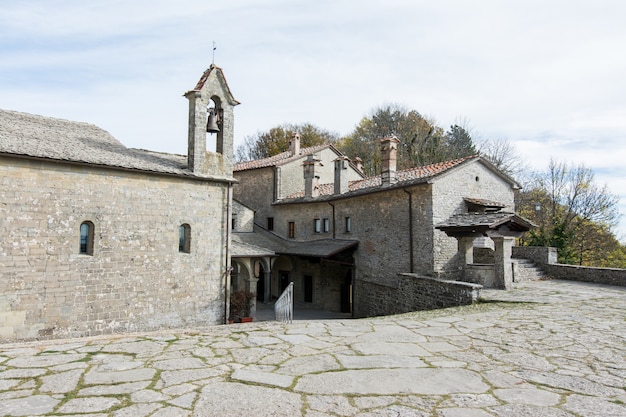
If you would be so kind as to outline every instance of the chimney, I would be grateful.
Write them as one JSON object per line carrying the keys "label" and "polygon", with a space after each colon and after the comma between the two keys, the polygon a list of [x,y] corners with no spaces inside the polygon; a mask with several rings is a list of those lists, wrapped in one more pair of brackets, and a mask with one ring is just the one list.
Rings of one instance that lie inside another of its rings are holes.
{"label": "chimney", "polygon": [[361,158],[359,157],[355,157],[353,161],[352,161],[355,166],[357,170],[363,174],[364,173],[363,168],[363,162]]}
{"label": "chimney", "polygon": [[304,169],[305,191],[305,198],[313,198],[319,196],[319,177],[316,173],[316,166],[318,162],[313,155],[309,155],[306,160],[303,164]]}
{"label": "chimney", "polygon": [[349,160],[346,156],[340,156],[335,160],[334,181],[334,194],[342,194],[348,192],[348,185],[347,172],[348,168]]}
{"label": "chimney", "polygon": [[292,155],[292,156],[299,155],[300,153],[300,141],[301,137],[299,133],[293,132],[292,135],[291,139],[289,141],[289,149]]}
{"label": "chimney", "polygon": [[392,137],[386,137],[381,140],[381,146],[382,174],[381,172],[383,186],[395,184],[397,180],[396,164],[397,160],[397,149],[399,141],[395,135],[390,136]]}

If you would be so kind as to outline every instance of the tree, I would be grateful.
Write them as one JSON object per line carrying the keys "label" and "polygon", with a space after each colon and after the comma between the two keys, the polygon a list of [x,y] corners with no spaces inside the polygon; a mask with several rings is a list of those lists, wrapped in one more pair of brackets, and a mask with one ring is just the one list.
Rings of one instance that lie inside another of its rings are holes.
{"label": "tree", "polygon": [[399,140],[397,166],[400,170],[476,154],[476,150],[469,132],[461,126],[453,125],[447,133],[432,120],[425,117],[415,110],[410,110],[398,104],[389,104],[372,110],[369,116],[363,118],[355,128],[353,132],[338,143],[339,149],[351,158],[358,157],[362,158],[365,175],[377,175],[380,171],[380,139],[390,135],[395,135]]}
{"label": "tree", "polygon": [[524,176],[524,174],[527,170],[527,166],[513,144],[507,139],[501,139],[497,140],[493,139],[488,139],[480,142],[478,146],[478,152],[500,170],[509,176],[515,178]]}
{"label": "tree", "polygon": [[266,132],[257,132],[257,134],[244,138],[244,143],[236,148],[235,155],[235,162],[260,159],[276,155],[289,150],[289,141],[295,131],[301,135],[301,147],[309,147],[337,141],[338,135],[332,132],[316,127],[308,122],[303,124],[285,124],[274,127]]}
{"label": "tree", "polygon": [[607,236],[612,236],[612,241],[617,242],[611,231],[615,226],[619,217],[617,205],[618,197],[610,192],[606,185],[598,186],[595,182],[593,171],[583,165],[571,166],[551,159],[547,172],[534,174],[527,190],[521,193],[517,202],[518,212],[538,224],[538,229],[532,230],[523,243],[532,246],[553,246],[559,248],[559,262],[583,265],[596,265],[604,258],[603,253],[616,250],[615,244],[606,246]]}
{"label": "tree", "polygon": [[447,149],[446,155],[451,159],[456,159],[468,156],[478,154],[469,131],[465,128],[456,124],[451,126],[445,135],[445,145]]}

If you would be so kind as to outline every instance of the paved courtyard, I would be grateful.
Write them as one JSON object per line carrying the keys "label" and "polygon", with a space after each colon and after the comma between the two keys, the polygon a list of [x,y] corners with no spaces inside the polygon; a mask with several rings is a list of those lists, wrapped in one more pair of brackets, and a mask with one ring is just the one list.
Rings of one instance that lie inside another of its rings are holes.
{"label": "paved courtyard", "polygon": [[153,333],[0,345],[0,416],[308,416],[420,416],[447,417],[528,416],[537,417],[626,416],[626,289],[562,281],[543,281],[524,284],[511,291],[482,291],[486,302],[474,306],[362,320],[297,321],[292,324],[265,322]]}

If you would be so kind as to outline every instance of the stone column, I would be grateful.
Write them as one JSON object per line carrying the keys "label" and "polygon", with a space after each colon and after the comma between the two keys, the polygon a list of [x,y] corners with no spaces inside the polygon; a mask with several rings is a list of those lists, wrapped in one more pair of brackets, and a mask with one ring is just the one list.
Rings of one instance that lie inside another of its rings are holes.
{"label": "stone column", "polygon": [[464,265],[468,265],[473,264],[473,247],[474,237],[457,237],[458,243],[458,250],[461,256],[464,261]]}
{"label": "stone column", "polygon": [[264,271],[264,276],[263,278],[265,283],[264,288],[264,294],[263,299],[265,304],[270,303],[271,293],[271,271]]}
{"label": "stone column", "polygon": [[512,251],[515,241],[514,237],[492,237],[493,242],[494,240],[495,251],[495,269],[494,273],[495,277],[495,287],[508,290],[512,288],[513,275],[512,270],[512,260],[511,262]]}
{"label": "stone column", "polygon": [[[251,277],[248,282],[248,291],[256,294],[256,291],[258,279],[253,277]],[[254,318],[256,318],[256,296],[251,299],[250,301],[250,316]]]}

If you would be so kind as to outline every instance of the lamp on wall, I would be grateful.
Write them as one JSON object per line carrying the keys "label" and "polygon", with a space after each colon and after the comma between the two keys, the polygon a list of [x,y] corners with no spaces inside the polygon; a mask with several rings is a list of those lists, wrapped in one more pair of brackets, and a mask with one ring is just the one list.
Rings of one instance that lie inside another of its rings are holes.
{"label": "lamp on wall", "polygon": [[259,261],[255,261],[254,266],[254,276],[257,278],[261,277],[260,276],[260,271],[261,265]]}

